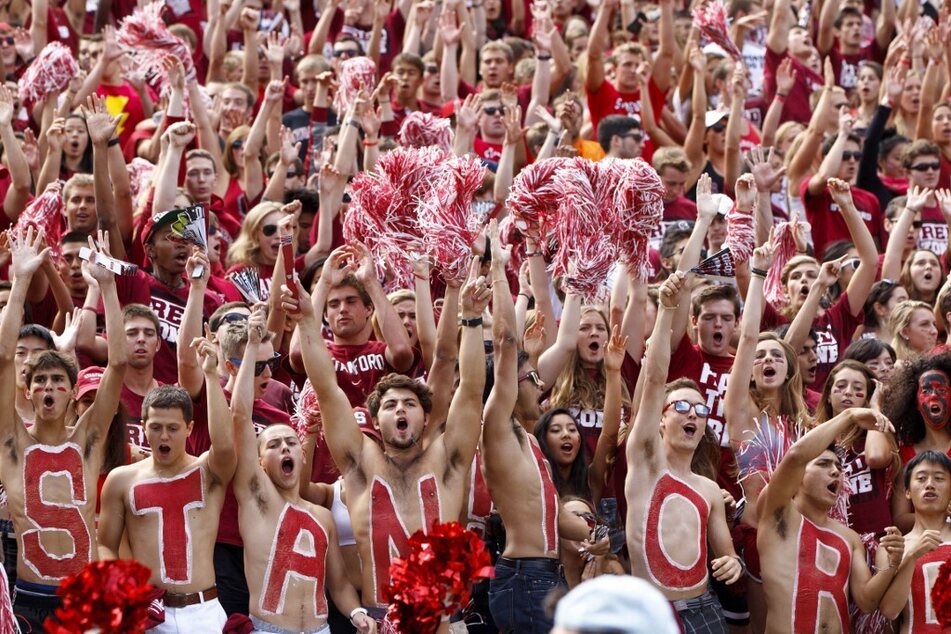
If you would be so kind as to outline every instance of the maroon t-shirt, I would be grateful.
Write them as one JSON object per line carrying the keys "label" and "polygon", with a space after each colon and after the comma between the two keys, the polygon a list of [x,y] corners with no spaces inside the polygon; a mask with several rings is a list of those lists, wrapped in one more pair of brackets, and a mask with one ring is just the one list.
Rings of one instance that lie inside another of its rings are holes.
{"label": "maroon t-shirt", "polygon": [[720,470],[717,481],[720,486],[731,492],[737,500],[743,495],[737,484],[733,475],[735,461],[726,425],[723,400],[725,396],[728,382],[734,360],[733,356],[720,357],[707,354],[685,334],[671,358],[667,380],[671,381],[677,378],[690,378],[698,384],[710,410],[710,414],[707,419],[707,425],[715,434],[720,444],[721,453]]}
{"label": "maroon t-shirt", "polygon": [[891,490],[889,469],[871,469],[866,462],[864,452],[866,438],[864,436],[854,442],[853,449],[846,449],[842,465],[843,472],[848,479],[850,492],[849,496],[848,521],[849,527],[861,535],[872,533],[877,537],[884,534],[885,528],[893,524],[890,506],[890,496]]}
{"label": "maroon t-shirt", "polygon": [[[243,547],[238,526],[238,505],[230,483],[227,488],[219,522],[217,542]],[[188,440],[187,449],[192,455],[199,456],[212,447],[208,428],[206,391],[202,390],[200,397],[194,403],[194,425]],[[267,426],[280,423],[290,424],[289,414],[273,407],[264,400],[258,399],[253,402],[252,419],[256,437]],[[225,390],[225,397],[230,402],[231,395]]]}
{"label": "maroon t-shirt", "polygon": [[[661,223],[655,226],[648,240],[653,248],[658,248],[662,242],[664,235],[671,226],[680,223],[691,223],[695,222],[697,218],[697,206],[694,202],[682,195],[671,201],[663,201],[664,210]],[[688,225],[684,224],[685,229]]]}
{"label": "maroon t-shirt", "polygon": [[333,358],[336,369],[337,383],[346,394],[352,407],[364,407],[367,396],[385,375],[397,371],[387,363],[385,356],[386,342],[371,340],[361,345],[345,345],[328,343],[328,350]]}
{"label": "maroon t-shirt", "polygon": [[817,362],[816,379],[809,387],[814,390],[821,392],[827,377],[836,364],[840,361],[841,354],[850,343],[856,329],[862,322],[863,313],[859,310],[859,318],[852,315],[847,291],[844,291],[833,306],[814,321],[813,327],[818,339],[816,348]]}
{"label": "maroon t-shirt", "polygon": [[946,252],[948,244],[948,226],[943,214],[938,205],[932,206],[924,207],[921,212],[922,227],[917,244],[918,248],[929,250],[940,256]]}
{"label": "maroon t-shirt", "polygon": [[841,52],[840,45],[837,40],[829,53],[835,75],[836,83],[850,93],[857,87],[858,81],[859,63],[864,60],[876,61],[880,63],[884,61],[883,52],[878,45],[877,41],[873,40],[871,44],[860,49],[859,53],[853,54],[845,54]]}
{"label": "maroon t-shirt", "polygon": [[792,60],[792,68],[796,74],[796,79],[792,89],[785,99],[782,117],[782,121],[795,121],[808,125],[812,115],[812,111],[809,101],[809,96],[823,88],[824,84],[823,77],[807,67],[798,60],[787,53],[777,54],[767,46],[765,56],[765,62],[764,79],[766,99],[771,101],[776,91],[776,71],[781,62],[788,57]]}
{"label": "maroon t-shirt", "polygon": [[[825,189],[818,195],[814,196],[808,193],[809,178],[802,182],[800,191],[808,222],[811,224],[816,257],[821,261],[826,245],[837,240],[851,240],[851,235],[838,205],[834,202],[830,193]],[[877,197],[865,190],[855,187],[851,187],[852,197],[860,216],[873,237],[880,246],[887,245],[887,234],[884,229],[884,218]]]}
{"label": "maroon t-shirt", "polygon": [[[129,436],[129,442],[147,451],[151,451],[150,444],[145,433],[144,427],[142,423],[142,406],[145,396],[137,394],[123,384],[120,399],[127,411],[127,429]],[[160,387],[162,383],[158,382]]]}
{"label": "maroon t-shirt", "polygon": [[[379,48],[380,54],[380,61],[377,67],[377,77],[381,76],[390,70],[393,58],[401,52],[403,36],[406,26],[404,17],[399,9],[394,9],[388,16],[381,33]],[[334,42],[342,35],[351,36],[359,42],[364,52],[368,51],[371,33],[371,28],[358,25],[345,25],[344,20],[344,10],[337,8],[333,17],[329,31],[328,41]]]}
{"label": "maroon t-shirt", "polygon": [[[116,276],[119,303],[123,306],[133,303],[139,303],[150,307],[156,313],[160,324],[159,334],[163,343],[154,359],[154,375],[157,380],[163,383],[173,384],[178,382],[178,374],[176,353],[179,331],[190,287],[187,283],[176,289],[172,289],[147,272],[139,269],[133,275]],[[205,321],[221,303],[221,298],[216,294],[206,290],[204,298],[203,317]],[[101,302],[99,312],[103,312]]]}

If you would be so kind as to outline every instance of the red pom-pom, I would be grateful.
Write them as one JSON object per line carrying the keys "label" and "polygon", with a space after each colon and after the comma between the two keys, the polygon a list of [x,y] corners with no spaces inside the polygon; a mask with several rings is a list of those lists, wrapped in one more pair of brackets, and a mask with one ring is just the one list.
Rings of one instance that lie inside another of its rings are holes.
{"label": "red pom-pom", "polygon": [[951,627],[951,561],[945,561],[939,569],[937,578],[931,592],[931,599],[937,619],[942,628],[947,628]]}
{"label": "red pom-pom", "polygon": [[0,634],[19,634],[11,602],[8,578],[4,569],[0,566]]}
{"label": "red pom-pom", "polygon": [[708,0],[705,4],[694,10],[694,24],[707,39],[723,48],[733,59],[738,61],[742,60],[742,55],[730,35],[726,10],[722,0]]}
{"label": "red pom-pom", "polygon": [[570,159],[560,158],[549,158],[534,163],[521,170],[514,180],[505,203],[514,216],[515,226],[523,235],[535,240],[542,249],[547,248],[547,237],[554,225],[561,194],[554,177],[557,170],[570,163]]}
{"label": "red pom-pom", "polygon": [[643,159],[638,158],[632,160],[616,161],[620,169],[620,173],[614,195],[614,205],[618,227],[618,246],[621,258],[630,273],[643,281],[649,277],[651,269],[649,258],[649,237],[662,220],[664,187],[657,172]]}
{"label": "red pom-pom", "polygon": [[69,49],[57,40],[47,44],[27,68],[18,82],[18,94],[20,102],[30,107],[38,101],[53,93],[59,93],[66,88],[70,80],[78,74],[79,70],[78,64]]}
{"label": "red pom-pom", "polygon": [[118,43],[129,52],[133,61],[130,70],[133,76],[143,81],[157,77],[164,83],[168,80],[161,61],[170,54],[179,59],[183,64],[187,79],[194,78],[196,73],[191,52],[183,40],[169,31],[162,16],[164,2],[151,2],[136,10],[123,20],[116,35]]}
{"label": "red pom-pom", "polygon": [[514,216],[508,213],[499,223],[499,230],[500,240],[503,246],[511,246],[511,266],[516,271],[520,270],[522,263],[526,256],[526,246],[523,236],[516,226]]}
{"label": "red pom-pom", "polygon": [[154,164],[140,157],[135,157],[127,166],[130,184],[130,192],[133,202],[134,209],[139,209],[141,201],[138,197],[148,191],[148,184],[155,168]]}
{"label": "red pom-pom", "polygon": [[405,147],[418,147],[435,146],[448,153],[452,152],[453,133],[448,119],[417,111],[406,116],[400,128],[399,137],[400,144]]}
{"label": "red pom-pom", "polygon": [[364,90],[369,94],[373,91],[376,80],[376,66],[370,57],[360,56],[346,60],[340,65],[339,76],[339,86],[334,99],[334,109],[340,118],[346,114],[359,91]]}
{"label": "red pom-pom", "polygon": [[445,163],[427,197],[420,202],[418,220],[420,228],[426,242],[427,250],[446,281],[463,282],[468,272],[468,257],[471,252],[471,246],[480,229],[478,216],[472,211],[472,200],[483,182],[485,169],[478,159],[466,156],[453,158]]}
{"label": "red pom-pom", "polygon": [[402,634],[430,634],[436,632],[444,616],[449,616],[468,603],[471,583],[494,576],[490,557],[481,540],[474,532],[465,529],[457,521],[434,525],[428,532],[416,531],[409,540],[409,549],[403,558],[393,560],[390,567],[390,583],[382,589],[383,599],[390,603],[386,619]]}
{"label": "red pom-pom", "polygon": [[61,193],[63,183],[58,181],[50,184],[42,194],[34,199],[20,215],[13,230],[25,232],[28,227],[32,226],[35,230],[44,229],[46,245],[50,247],[54,260],[58,260],[61,254],[62,247],[61,240],[64,222],[62,217],[63,201]]}
{"label": "red pom-pom", "polygon": [[307,435],[310,429],[316,426],[318,434],[322,434],[322,419],[318,399],[311,383],[307,378],[301,391],[294,413],[291,417],[291,423],[302,442]]}
{"label": "red pom-pom", "polygon": [[579,294],[587,301],[593,301],[606,290],[604,282],[617,257],[616,234],[617,223],[612,200],[619,170],[610,162],[603,165],[582,158],[569,159],[557,172],[555,178],[558,195],[558,210],[554,230],[559,247],[552,261],[552,274],[564,277],[564,285],[569,291]]}
{"label": "red pom-pom", "polygon": [[740,212],[734,202],[727,215],[727,237],[725,245],[729,248],[737,264],[749,260],[755,246],[755,235],[753,225],[753,217],[751,212]]}
{"label": "red pom-pom", "polygon": [[768,272],[764,287],[764,297],[771,305],[778,308],[785,305],[787,301],[781,279],[782,270],[786,264],[796,253],[796,246],[793,228],[789,222],[784,222],[775,227],[774,234],[774,240],[778,241],[778,246],[773,263]]}
{"label": "red pom-pom", "polygon": [[351,185],[351,203],[343,225],[344,237],[349,241],[362,241],[374,257],[379,278],[387,280],[386,287],[390,290],[401,288],[412,288],[412,266],[408,258],[411,253],[423,253],[426,249],[418,222],[419,201],[427,198],[442,169],[442,164],[448,159],[447,155],[436,147],[431,146],[426,148],[399,148],[381,155],[373,172],[362,172],[355,177]]}
{"label": "red pom-pom", "polygon": [[153,590],[149,582],[151,570],[135,561],[127,560],[91,561],[82,571],[65,579],[57,591],[63,601],[62,607],[56,610],[56,618],[49,617],[44,624],[46,631],[52,634],[78,634],[96,630],[105,634],[111,633],[134,634],[144,632]]}

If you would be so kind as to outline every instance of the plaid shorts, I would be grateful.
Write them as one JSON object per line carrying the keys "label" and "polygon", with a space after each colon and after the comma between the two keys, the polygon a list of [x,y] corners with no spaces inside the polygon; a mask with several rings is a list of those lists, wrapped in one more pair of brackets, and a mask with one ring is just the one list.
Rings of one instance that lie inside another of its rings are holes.
{"label": "plaid shorts", "polygon": [[670,602],[677,613],[685,634],[726,634],[727,630],[720,604],[715,595],[708,588],[703,595],[690,599]]}

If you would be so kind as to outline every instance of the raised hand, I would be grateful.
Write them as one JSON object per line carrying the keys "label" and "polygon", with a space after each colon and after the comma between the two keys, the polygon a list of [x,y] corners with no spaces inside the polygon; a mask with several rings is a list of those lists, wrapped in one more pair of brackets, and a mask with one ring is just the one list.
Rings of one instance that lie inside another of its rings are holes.
{"label": "raised hand", "polygon": [[14,100],[11,91],[5,86],[0,86],[0,126],[11,126],[14,114]]}
{"label": "raised hand", "polygon": [[454,46],[459,44],[461,36],[461,27],[457,22],[457,14],[453,11],[443,10],[439,17],[439,33],[445,46]]}
{"label": "raised hand", "polygon": [[7,232],[9,246],[12,259],[10,270],[13,278],[32,276],[40,267],[49,256],[50,248],[45,245],[45,234],[43,230],[34,231],[33,227],[29,226],[25,232],[11,230]]}
{"label": "raised hand", "polygon": [[55,118],[46,131],[46,140],[50,150],[57,152],[61,151],[65,140],[65,118]]}
{"label": "raised hand", "polygon": [[301,146],[301,142],[293,144],[293,134],[290,128],[282,126],[281,131],[281,144],[280,157],[281,163],[287,167],[293,166],[297,158],[298,158]]}
{"label": "raised hand", "polygon": [[825,288],[829,288],[838,281],[842,266],[847,258],[851,257],[847,254],[835,260],[828,261],[823,263],[816,281]]}
{"label": "raised hand", "polygon": [[288,80],[286,76],[283,80],[273,80],[269,82],[265,91],[265,102],[272,104],[280,102],[283,98],[284,94],[284,88]]}
{"label": "raised hand", "polygon": [[908,190],[906,200],[906,208],[914,212],[920,212],[924,207],[933,191],[931,189],[915,186],[911,186]]}
{"label": "raised hand", "polygon": [[791,58],[787,57],[778,66],[776,74],[776,92],[781,95],[788,95],[794,86],[799,72],[793,68]]}
{"label": "raised hand", "polygon": [[834,178],[830,178],[827,183],[828,189],[835,203],[839,206],[843,213],[848,209],[853,209],[854,206],[849,183],[840,179]]}
{"label": "raised hand", "polygon": [[195,351],[199,359],[203,372],[210,375],[217,375],[218,351],[217,346],[208,339],[204,337],[196,337],[191,341],[191,346]]}
{"label": "raised hand", "polygon": [[375,265],[372,256],[366,246],[362,242],[354,241],[346,247],[350,257],[355,266],[354,274],[361,283],[367,285],[373,282],[378,282]]}
{"label": "raised hand", "polygon": [[523,337],[523,350],[533,359],[538,359],[545,350],[545,316],[543,312],[535,310],[533,323],[525,330]]}
{"label": "raised hand", "polygon": [[698,216],[702,219],[710,221],[715,217],[718,212],[718,206],[712,195],[712,182],[708,174],[702,173],[697,181],[696,192],[696,201],[698,212]]}
{"label": "raised hand", "polygon": [[751,213],[756,199],[757,190],[755,183],[754,176],[748,173],[740,176],[735,183],[735,199],[737,210],[746,213]]}
{"label": "raised hand", "polygon": [[331,287],[335,287],[343,281],[347,274],[353,273],[356,267],[351,257],[350,248],[348,245],[344,245],[331,252],[321,271],[321,281],[325,282]]}
{"label": "raised hand", "polygon": [[54,331],[50,331],[54,344],[56,350],[67,354],[74,351],[82,312],[81,308],[74,308],[74,311],[65,313],[65,322],[62,334],[58,334]]}
{"label": "raised hand", "polygon": [[168,55],[162,59],[162,66],[167,76],[172,89],[180,92],[184,92],[185,78],[185,71],[182,63],[178,58],[171,55]]}
{"label": "raised hand", "polygon": [[662,307],[668,309],[675,309],[679,306],[680,300],[680,291],[684,288],[686,281],[686,274],[681,271],[677,271],[665,280],[661,286],[659,292],[659,301]]}
{"label": "raised hand", "polygon": [[242,8],[239,19],[239,25],[243,31],[255,31],[259,28],[261,15],[259,10],[248,8]]}
{"label": "raised hand", "polygon": [[[186,262],[186,274],[192,285],[200,282],[200,286],[205,286],[209,280],[211,264],[203,249],[197,245],[193,245],[191,254]],[[193,277],[193,274],[197,267],[203,267],[202,275],[198,277]]]}
{"label": "raised hand", "polygon": [[947,189],[940,189],[935,191],[935,195],[944,216],[947,218],[951,217],[951,190]]}
{"label": "raised hand", "polygon": [[[115,274],[105,266],[97,263],[94,264],[95,257],[91,256],[88,269],[89,276],[94,279],[97,285],[102,288],[104,284],[115,283]],[[88,245],[90,250],[97,257],[100,255],[111,256],[109,249],[109,232],[100,230],[98,233],[97,240],[94,241],[92,236],[88,236]]]}
{"label": "raised hand", "polygon": [[477,106],[477,97],[473,94],[468,94],[461,104],[457,105],[455,113],[456,117],[457,126],[462,130],[470,131],[474,130],[477,124],[479,114]]}
{"label": "raised hand", "polygon": [[19,27],[15,29],[13,36],[14,40],[14,46],[18,56],[25,61],[33,59],[35,55],[35,46],[30,32],[23,28]]}
{"label": "raised hand", "polygon": [[487,306],[492,294],[491,286],[487,284],[485,277],[479,275],[480,263],[478,258],[472,257],[468,278],[461,292],[460,301],[463,318],[468,319],[476,318],[482,315]]}
{"label": "raised hand", "polygon": [[773,229],[770,229],[769,237],[765,243],[754,249],[750,259],[750,267],[760,270],[765,271],[772,265],[778,246],[774,236]]}
{"label": "raised hand", "polygon": [[513,108],[518,108],[518,88],[514,83],[508,82],[504,82],[501,86],[500,90],[501,94],[501,103],[506,109]]}
{"label": "raised hand", "polygon": [[255,345],[260,344],[265,338],[267,331],[267,306],[263,303],[257,303],[252,307],[251,312],[248,318],[248,343]]}
{"label": "raised hand", "polygon": [[907,69],[904,65],[900,64],[888,70],[885,75],[885,94],[889,103],[894,109],[900,102],[907,74]]}
{"label": "raised hand", "polygon": [[628,341],[628,336],[620,336],[620,328],[616,324],[612,329],[611,337],[605,350],[604,357],[604,366],[606,371],[613,372],[620,372],[625,358]]}
{"label": "raised hand", "polygon": [[169,126],[167,130],[163,133],[163,139],[167,139],[170,146],[174,148],[183,149],[189,145],[195,136],[197,128],[194,124],[188,121],[180,121]]}
{"label": "raised hand", "polygon": [[87,129],[90,139],[94,145],[104,146],[115,135],[119,120],[111,115],[106,108],[104,97],[97,95],[89,95],[82,110],[86,120]]}
{"label": "raised hand", "polygon": [[747,160],[750,165],[757,191],[762,192],[770,192],[785,173],[786,169],[783,165],[778,168],[774,168],[772,163],[774,156],[774,148],[770,147],[768,156],[764,156],[765,150],[762,146],[757,146],[750,151],[747,156]]}
{"label": "raised hand", "polygon": [[521,115],[520,108],[516,107],[505,107],[503,114],[503,123],[505,130],[504,145],[514,145],[522,141],[523,135],[523,131],[521,125]]}
{"label": "raised hand", "polygon": [[21,148],[27,163],[32,172],[36,172],[40,167],[40,159],[39,146],[33,131],[28,127],[24,132],[24,137],[21,143]]}

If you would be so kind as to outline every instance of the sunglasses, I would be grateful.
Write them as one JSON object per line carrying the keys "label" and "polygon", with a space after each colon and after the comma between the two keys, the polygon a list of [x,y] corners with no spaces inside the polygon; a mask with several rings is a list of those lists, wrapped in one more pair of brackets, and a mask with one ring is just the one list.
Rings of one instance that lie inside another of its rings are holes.
{"label": "sunglasses", "polygon": [[211,236],[218,234],[220,230],[217,226],[210,225],[208,228],[208,235]]}
{"label": "sunglasses", "polygon": [[425,68],[425,72],[431,74],[435,74],[439,72],[439,68],[438,66],[433,64],[434,65],[426,65]]}
{"label": "sunglasses", "polygon": [[217,332],[223,324],[227,324],[247,321],[248,315],[241,313],[227,313],[216,320],[212,321],[209,325],[212,332]]}
{"label": "sunglasses", "polygon": [[923,225],[923,221],[919,220],[916,220],[912,221],[912,227],[916,229],[920,229]]}
{"label": "sunglasses", "polygon": [[[269,368],[273,373],[281,356],[279,352],[274,352],[272,358],[268,360],[256,362],[254,366],[254,376],[259,376],[264,372],[265,368]],[[238,358],[229,358],[229,361],[239,368],[242,360]]]}
{"label": "sunglasses", "polygon": [[643,139],[643,135],[638,132],[630,132],[619,136],[623,138],[630,138],[640,143]]}
{"label": "sunglasses", "polygon": [[862,154],[860,151],[843,151],[842,156],[843,161],[853,160],[860,161]]}
{"label": "sunglasses", "polygon": [[673,407],[676,412],[682,414],[686,414],[693,410],[698,417],[707,417],[710,413],[710,408],[706,405],[701,403],[693,404],[685,400],[677,400],[671,402],[664,406],[662,413]]}
{"label": "sunglasses", "polygon": [[0,42],[7,45],[8,46],[13,46],[15,42],[15,41],[14,37],[10,36],[6,36],[8,37],[0,38]]}
{"label": "sunglasses", "polygon": [[286,175],[286,178],[294,178],[298,176],[299,175],[297,171],[288,171]]}
{"label": "sunglasses", "polygon": [[915,165],[911,165],[909,169],[922,172],[930,170],[934,170],[935,171],[940,170],[941,166],[940,162],[931,162],[927,163],[922,163]]}
{"label": "sunglasses", "polygon": [[231,144],[232,149],[239,149],[243,147],[244,141],[245,140],[239,139],[235,140]]}
{"label": "sunglasses", "polygon": [[349,59],[355,57],[359,55],[359,51],[351,49],[344,49],[340,50],[334,50],[332,55],[336,58],[344,58]]}
{"label": "sunglasses", "polygon": [[526,380],[531,380],[536,387],[541,388],[544,386],[536,370],[532,370],[518,377],[518,384]]}
{"label": "sunglasses", "polygon": [[261,231],[265,237],[270,237],[274,235],[278,230],[278,226],[274,224],[269,224],[261,227]]}
{"label": "sunglasses", "polygon": [[504,114],[504,106],[491,106],[489,107],[485,107],[482,109],[484,114],[488,116],[493,116],[497,114]]}
{"label": "sunglasses", "polygon": [[718,122],[712,126],[710,127],[713,131],[718,133],[723,131],[727,128],[727,124],[721,121],[722,122]]}

